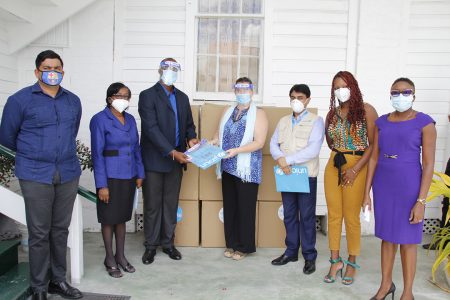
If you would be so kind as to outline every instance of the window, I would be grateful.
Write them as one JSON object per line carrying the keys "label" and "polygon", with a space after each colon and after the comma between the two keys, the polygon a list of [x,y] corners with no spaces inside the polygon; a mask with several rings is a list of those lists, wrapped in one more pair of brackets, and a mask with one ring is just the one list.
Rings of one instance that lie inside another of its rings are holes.
{"label": "window", "polygon": [[196,54],[196,81],[195,85],[196,93],[206,99],[224,100],[233,98],[233,91],[232,87],[236,79],[243,76],[249,77],[255,85],[255,94],[258,94],[259,84],[261,81],[261,67],[263,11],[262,0],[198,0],[198,10],[196,16],[197,25]]}

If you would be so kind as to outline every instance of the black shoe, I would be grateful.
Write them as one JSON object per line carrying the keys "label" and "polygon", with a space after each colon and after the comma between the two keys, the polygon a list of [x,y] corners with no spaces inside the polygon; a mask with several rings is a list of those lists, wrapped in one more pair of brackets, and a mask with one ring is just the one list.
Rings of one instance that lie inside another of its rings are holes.
{"label": "black shoe", "polygon": [[47,300],[47,292],[38,292],[33,294],[31,299],[34,300]]}
{"label": "black shoe", "polygon": [[305,260],[305,264],[303,268],[303,273],[308,275],[314,273],[316,269],[315,260]]}
{"label": "black shoe", "polygon": [[182,258],[182,256],[180,252],[173,246],[170,248],[164,248],[163,251],[166,254],[172,259],[175,260],[181,260]]}
{"label": "black shoe", "polygon": [[57,294],[64,298],[71,299],[78,299],[83,297],[83,294],[77,289],[71,286],[66,282],[65,281],[57,283],[52,281],[50,281],[48,287],[48,293],[53,294]]}
{"label": "black shoe", "polygon": [[427,250],[436,250],[436,244],[434,244],[428,243],[430,244],[426,244],[422,245],[423,248]]}
{"label": "black shoe", "polygon": [[284,254],[279,257],[273,260],[272,260],[271,264],[274,265],[284,265],[288,263],[289,262],[294,262],[298,261],[298,257],[289,257]]}
{"label": "black shoe", "polygon": [[154,258],[156,254],[156,249],[146,249],[142,257],[142,262],[147,265],[150,264],[154,262]]}

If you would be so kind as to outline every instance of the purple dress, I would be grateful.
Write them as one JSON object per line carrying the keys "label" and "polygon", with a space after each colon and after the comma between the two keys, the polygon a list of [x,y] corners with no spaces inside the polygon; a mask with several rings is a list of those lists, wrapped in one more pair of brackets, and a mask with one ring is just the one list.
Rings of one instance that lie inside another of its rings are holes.
{"label": "purple dress", "polygon": [[420,188],[422,171],[421,160],[422,128],[431,123],[435,123],[431,117],[419,111],[414,119],[400,122],[392,122],[388,120],[388,115],[383,115],[375,121],[378,128],[379,157],[373,180],[374,210],[375,216],[375,235],[382,240],[398,244],[421,244],[423,222],[416,224],[409,224],[410,213],[418,198]]}

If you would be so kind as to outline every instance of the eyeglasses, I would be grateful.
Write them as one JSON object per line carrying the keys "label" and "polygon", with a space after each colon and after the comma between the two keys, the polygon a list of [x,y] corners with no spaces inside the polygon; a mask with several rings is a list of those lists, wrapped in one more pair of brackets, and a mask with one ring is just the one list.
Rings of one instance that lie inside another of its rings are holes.
{"label": "eyeglasses", "polygon": [[404,96],[409,96],[414,94],[414,91],[411,89],[406,89],[402,91],[396,90],[392,90],[390,91],[390,95],[393,97],[398,97],[401,93]]}
{"label": "eyeglasses", "polygon": [[130,95],[114,94],[111,96],[114,97],[117,99],[122,99],[129,100],[131,98]]}

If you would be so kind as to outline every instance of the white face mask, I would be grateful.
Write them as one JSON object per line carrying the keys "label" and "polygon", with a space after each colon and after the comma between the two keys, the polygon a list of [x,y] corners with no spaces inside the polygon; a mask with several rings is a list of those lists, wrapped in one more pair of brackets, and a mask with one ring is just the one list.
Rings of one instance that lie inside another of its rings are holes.
{"label": "white face mask", "polygon": [[339,101],[343,103],[349,100],[350,98],[350,89],[346,87],[342,88],[340,88],[335,90],[334,92],[335,96]]}
{"label": "white face mask", "polygon": [[302,112],[305,108],[304,104],[299,100],[297,99],[293,99],[295,100],[291,100],[290,104],[292,109],[294,113],[298,113]]}
{"label": "white face mask", "polygon": [[129,105],[129,101],[124,99],[114,99],[111,104],[117,111],[121,113],[126,109],[127,109]]}
{"label": "white face mask", "polygon": [[173,71],[169,69],[167,70],[163,70],[162,77],[161,75],[161,79],[167,86],[171,86],[176,82],[177,78],[178,72]]}
{"label": "white face mask", "polygon": [[395,97],[391,96],[391,103],[394,109],[399,112],[403,112],[406,111],[412,107],[414,97],[413,95],[405,96],[401,94],[399,96]]}

